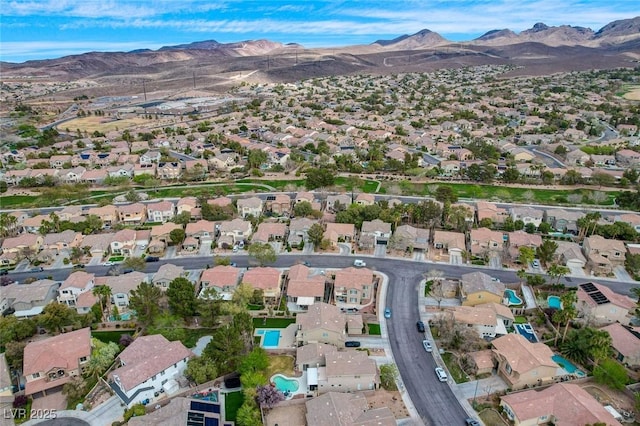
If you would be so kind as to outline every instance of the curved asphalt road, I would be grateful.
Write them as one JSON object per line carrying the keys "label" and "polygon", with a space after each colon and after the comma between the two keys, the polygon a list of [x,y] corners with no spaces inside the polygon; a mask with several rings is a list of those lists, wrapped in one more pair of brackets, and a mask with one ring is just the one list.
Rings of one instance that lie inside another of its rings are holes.
{"label": "curved asphalt road", "polygon": [[[514,271],[418,262],[402,259],[365,257],[368,267],[386,274],[389,279],[386,298],[386,306],[392,309],[392,318],[387,321],[387,328],[394,359],[408,393],[423,422],[428,425],[463,425],[467,416],[448,384],[439,382],[434,371],[436,364],[431,354],[425,352],[422,346],[423,335],[416,330],[416,322],[419,318],[419,309],[417,301],[419,284],[426,272],[432,269],[441,270],[446,277],[457,278],[464,274],[477,271],[488,273],[506,283],[519,281]],[[344,268],[352,265],[355,256],[319,255],[307,256],[282,254],[272,266],[277,267],[288,267],[302,261],[308,261],[313,268]],[[150,273],[155,272],[163,263],[170,263],[190,269],[199,269],[213,264],[213,257],[184,257],[172,259],[163,259],[159,262],[148,263],[145,272]],[[10,277],[21,281],[30,276],[41,278],[48,276],[57,281],[63,281],[71,272],[71,268],[34,273],[29,272],[9,273]],[[579,283],[593,281],[600,282],[620,293],[629,295],[633,284],[610,281],[605,282],[580,278],[560,280],[567,286],[575,286]],[[88,266],[85,271],[104,276],[110,267],[102,266]],[[247,256],[235,256],[230,253],[232,261],[236,262],[239,267],[245,267],[249,265]]]}

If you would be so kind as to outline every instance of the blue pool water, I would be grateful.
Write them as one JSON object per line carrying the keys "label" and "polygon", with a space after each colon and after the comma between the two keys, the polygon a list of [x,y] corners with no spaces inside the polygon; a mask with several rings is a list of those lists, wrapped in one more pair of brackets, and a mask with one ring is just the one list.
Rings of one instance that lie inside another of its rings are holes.
{"label": "blue pool water", "polygon": [[263,334],[262,347],[267,348],[277,348],[279,343],[280,335],[280,330],[265,330]]}
{"label": "blue pool water", "polygon": [[[131,312],[128,312],[120,314],[120,320],[123,321],[129,321],[132,317],[133,316]],[[111,315],[109,317],[109,321],[116,321],[115,316]]]}
{"label": "blue pool water", "polygon": [[552,360],[558,364],[570,374],[575,374],[578,376],[585,376],[585,373],[577,368],[572,362],[560,355],[557,354],[552,356]]}
{"label": "blue pool water", "polygon": [[215,402],[218,402],[218,394],[215,390],[211,392],[201,392],[193,394],[192,393],[192,398],[197,399]]}
{"label": "blue pool water", "polygon": [[562,309],[562,305],[561,300],[559,297],[555,296],[549,296],[548,299],[548,304],[549,308],[560,309],[558,310]]}
{"label": "blue pool water", "polygon": [[289,379],[281,375],[277,375],[272,378],[276,388],[282,392],[294,392],[299,389],[299,385],[298,380],[294,379]]}
{"label": "blue pool water", "polygon": [[537,343],[538,341],[537,337],[535,334],[535,332],[529,323],[526,323],[522,324],[514,324],[516,331],[532,343]]}
{"label": "blue pool water", "polygon": [[505,297],[507,297],[509,306],[517,305],[521,305],[523,303],[521,298],[519,298],[516,294],[514,290],[510,289],[506,289],[505,292]]}

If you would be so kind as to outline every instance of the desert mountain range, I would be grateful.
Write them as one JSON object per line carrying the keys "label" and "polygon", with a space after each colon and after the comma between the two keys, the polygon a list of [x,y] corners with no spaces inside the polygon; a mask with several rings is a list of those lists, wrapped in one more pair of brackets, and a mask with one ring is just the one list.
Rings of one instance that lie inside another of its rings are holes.
{"label": "desert mountain range", "polygon": [[267,40],[253,40],[231,43],[222,43],[212,40],[163,47],[157,50],[142,49],[129,52],[92,52],[53,59],[29,61],[20,64],[1,62],[4,78],[34,76],[58,80],[89,78],[108,85],[126,86],[128,82],[144,79],[171,87],[190,84],[194,72],[201,76],[199,83],[210,88],[232,84],[232,80],[239,78],[248,81],[293,81],[309,77],[369,72],[376,73],[427,71],[440,68],[508,63],[518,65],[521,73],[532,75],[564,71],[632,66],[640,60],[640,17],[611,22],[597,31],[588,28],[565,25],[553,26],[537,23],[530,29],[517,33],[508,29],[492,30],[473,40],[465,42],[453,42],[428,29],[389,40],[378,40],[368,45],[356,45],[339,48],[307,49],[297,44],[284,44]]}

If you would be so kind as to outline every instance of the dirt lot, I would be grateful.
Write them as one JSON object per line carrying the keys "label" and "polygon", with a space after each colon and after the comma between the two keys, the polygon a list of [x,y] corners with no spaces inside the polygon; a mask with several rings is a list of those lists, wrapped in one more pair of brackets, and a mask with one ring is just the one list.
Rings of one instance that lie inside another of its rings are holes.
{"label": "dirt lot", "polygon": [[633,398],[620,391],[618,391],[602,387],[592,383],[586,383],[582,388],[604,405],[612,405],[617,411],[623,410],[629,412],[633,412],[634,404]]}
{"label": "dirt lot", "polygon": [[136,118],[117,120],[112,120],[108,117],[100,117],[92,116],[90,117],[78,118],[62,123],[59,127],[60,130],[69,129],[74,132],[77,129],[91,133],[95,131],[106,133],[117,129],[122,130],[134,127],[143,123],[147,123],[148,121],[141,118]]}
{"label": "dirt lot", "polygon": [[375,391],[374,396],[367,396],[367,400],[370,408],[375,408],[388,407],[393,413],[396,419],[400,419],[409,417],[409,413],[405,406],[399,391],[387,391],[383,389]]}
{"label": "dirt lot", "polygon": [[631,90],[623,95],[624,98],[630,100],[640,100],[640,87],[632,90]]}

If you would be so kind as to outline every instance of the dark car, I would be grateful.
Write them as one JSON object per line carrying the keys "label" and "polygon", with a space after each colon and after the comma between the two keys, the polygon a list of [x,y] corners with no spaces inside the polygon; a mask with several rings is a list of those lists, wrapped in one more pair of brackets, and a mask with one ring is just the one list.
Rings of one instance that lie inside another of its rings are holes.
{"label": "dark car", "polygon": [[31,272],[43,272],[44,270],[44,268],[42,267],[35,267],[31,269]]}
{"label": "dark car", "polygon": [[144,260],[147,262],[158,262],[160,260],[159,257],[149,256]]}
{"label": "dark car", "polygon": [[83,264],[77,264],[73,266],[74,271],[75,270],[80,269],[84,269],[85,267],[85,265]]}
{"label": "dark car", "polygon": [[465,419],[465,425],[468,426],[480,426],[480,423],[476,420],[472,418],[469,418]]}
{"label": "dark car", "polygon": [[345,343],[345,347],[350,347],[357,348],[361,346],[361,343],[358,341],[346,341]]}
{"label": "dark car", "polygon": [[416,326],[418,331],[422,333],[426,332],[425,331],[425,326],[423,322],[421,321],[417,321]]}
{"label": "dark car", "polygon": [[7,275],[8,275],[9,271],[6,269],[0,269],[0,276]]}
{"label": "dark car", "polygon": [[133,268],[126,268],[121,271],[123,272],[121,273],[126,274],[134,272],[134,269]]}

